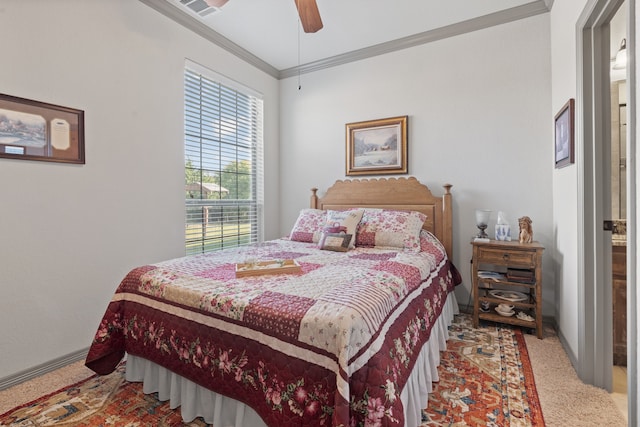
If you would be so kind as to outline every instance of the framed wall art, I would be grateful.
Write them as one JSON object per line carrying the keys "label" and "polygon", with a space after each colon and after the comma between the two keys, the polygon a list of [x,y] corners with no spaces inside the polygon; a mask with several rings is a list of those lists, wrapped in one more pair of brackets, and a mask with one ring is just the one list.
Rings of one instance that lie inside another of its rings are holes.
{"label": "framed wall art", "polygon": [[555,168],[561,168],[574,163],[574,137],[575,133],[574,128],[574,99],[572,98],[567,102],[555,116],[555,139],[554,143],[555,151]]}
{"label": "framed wall art", "polygon": [[346,124],[346,175],[370,175],[393,174],[408,174],[408,136],[407,132],[408,126],[408,116],[394,117]]}
{"label": "framed wall art", "polygon": [[85,164],[84,150],[84,111],[3,94],[0,94],[0,157],[5,158]]}

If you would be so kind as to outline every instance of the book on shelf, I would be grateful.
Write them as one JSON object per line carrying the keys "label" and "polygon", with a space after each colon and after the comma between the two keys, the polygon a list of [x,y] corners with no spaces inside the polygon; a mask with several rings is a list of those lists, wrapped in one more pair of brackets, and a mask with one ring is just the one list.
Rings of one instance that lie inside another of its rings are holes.
{"label": "book on shelf", "polygon": [[506,277],[504,273],[499,272],[495,271],[483,270],[478,270],[477,274],[479,278],[488,279],[500,280],[504,280]]}
{"label": "book on shelf", "polygon": [[507,268],[506,278],[511,281],[515,281],[525,283],[535,283],[535,271],[526,269]]}

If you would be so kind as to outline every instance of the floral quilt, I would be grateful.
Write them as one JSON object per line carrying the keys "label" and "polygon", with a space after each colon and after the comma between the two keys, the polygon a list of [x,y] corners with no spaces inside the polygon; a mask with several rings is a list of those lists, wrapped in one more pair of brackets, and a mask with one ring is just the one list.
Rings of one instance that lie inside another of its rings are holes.
{"label": "floral quilt", "polygon": [[[246,247],[181,258],[133,269],[118,287],[97,330],[85,364],[100,375],[112,372],[127,352],[157,363],[207,388],[248,404],[271,426],[327,425],[340,426],[404,426],[402,404],[399,397],[421,349],[430,336],[431,328],[442,309],[448,293],[460,282],[459,274],[448,260],[440,243],[431,236],[421,242],[420,253],[357,247],[347,252],[323,251],[315,244],[281,239]],[[235,278],[236,265],[251,260],[278,260],[293,259],[301,266],[300,272]]]}

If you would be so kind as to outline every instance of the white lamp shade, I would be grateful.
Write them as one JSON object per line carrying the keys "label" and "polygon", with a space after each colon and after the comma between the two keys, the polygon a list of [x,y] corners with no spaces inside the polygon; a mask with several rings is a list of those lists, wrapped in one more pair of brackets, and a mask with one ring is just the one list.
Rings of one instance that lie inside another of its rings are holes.
{"label": "white lamp shade", "polygon": [[627,58],[626,39],[622,39],[619,50],[616,55],[614,63],[612,68],[616,70],[625,69],[627,64]]}
{"label": "white lamp shade", "polygon": [[476,219],[476,225],[479,226],[487,226],[492,211],[488,210],[476,209],[475,213]]}
{"label": "white lamp shade", "polygon": [[616,54],[616,58],[613,67],[613,69],[619,70],[624,69],[626,68],[627,60],[627,53],[626,48],[621,50]]}

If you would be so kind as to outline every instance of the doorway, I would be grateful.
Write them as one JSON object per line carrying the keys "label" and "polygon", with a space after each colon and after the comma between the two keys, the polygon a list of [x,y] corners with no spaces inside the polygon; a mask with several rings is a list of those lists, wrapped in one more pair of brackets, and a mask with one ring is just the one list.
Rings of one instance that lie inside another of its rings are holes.
{"label": "doorway", "polygon": [[[578,210],[583,213],[578,219],[578,281],[581,285],[578,292],[579,318],[577,371],[583,381],[611,391],[612,385],[613,350],[612,333],[612,270],[611,231],[603,231],[604,220],[611,217],[611,101],[610,70],[611,46],[610,23],[621,6],[627,9],[627,46],[630,52],[635,52],[635,0],[616,0],[589,0],[577,24],[578,77],[576,112],[579,118],[576,132],[580,134],[578,140],[582,150],[578,149]],[[631,202],[627,207],[627,223],[628,257],[627,275],[629,279],[627,307],[634,307],[638,304],[635,288],[636,266],[636,231],[637,213]],[[637,313],[627,308],[628,328],[628,398],[630,402],[637,402]],[[635,159],[635,107],[636,73],[634,55],[631,53],[626,74],[627,80],[628,156]],[[635,163],[631,162],[627,171],[627,192],[633,196],[636,192],[635,175]],[[631,403],[628,407],[628,425],[637,425],[638,417],[636,405]]]}

